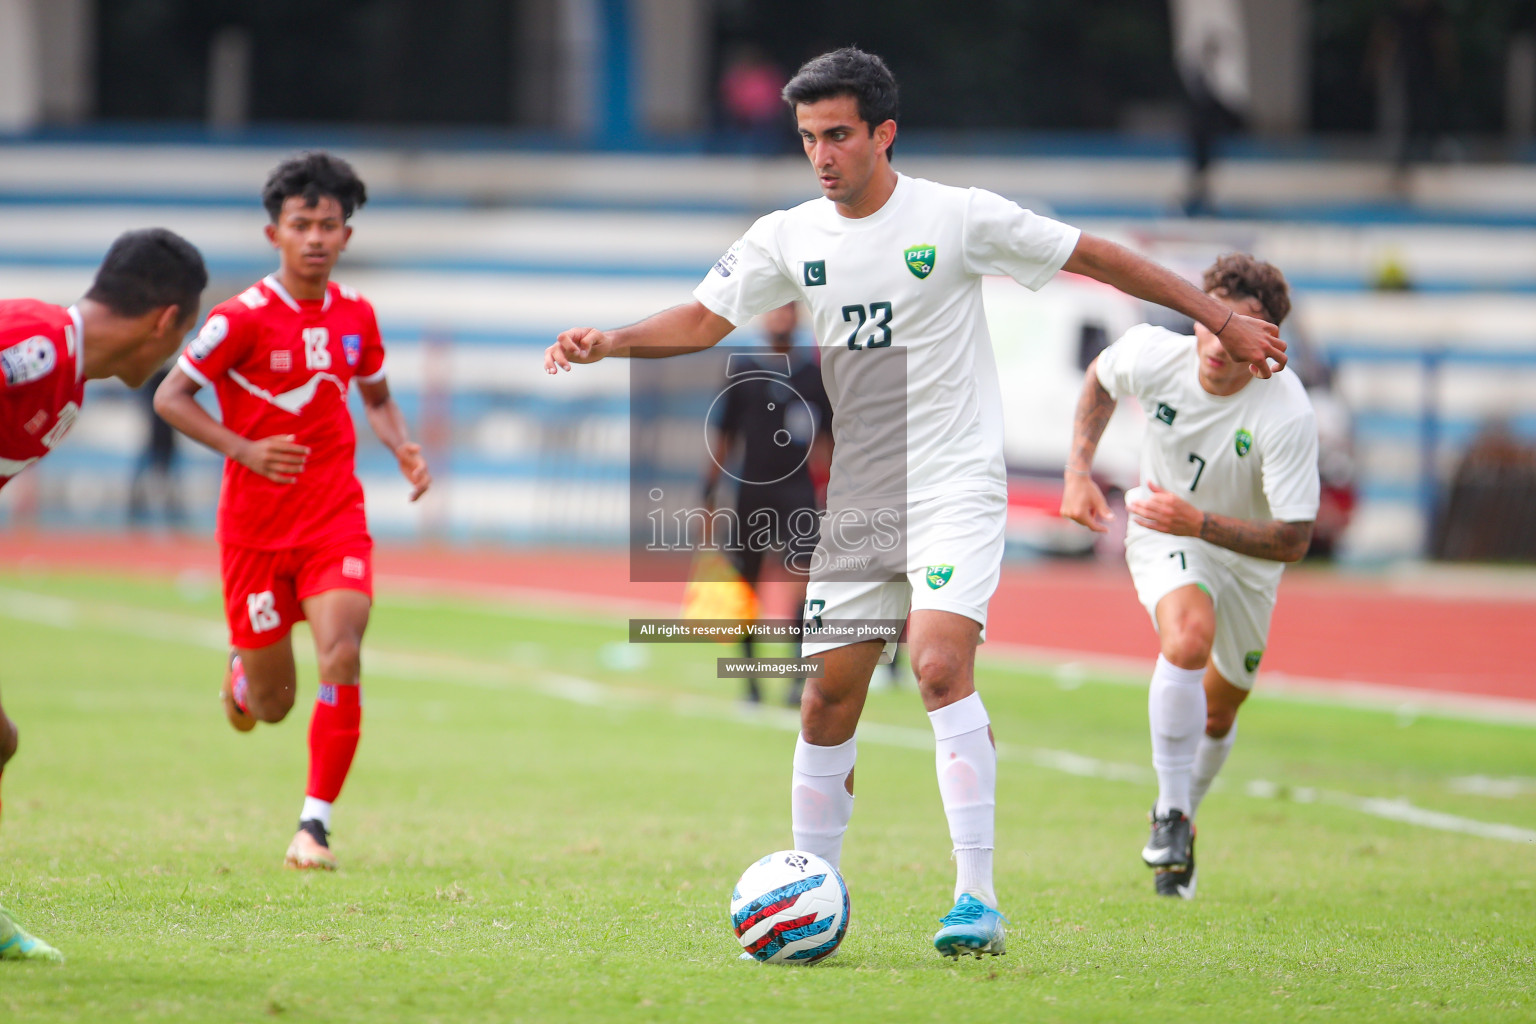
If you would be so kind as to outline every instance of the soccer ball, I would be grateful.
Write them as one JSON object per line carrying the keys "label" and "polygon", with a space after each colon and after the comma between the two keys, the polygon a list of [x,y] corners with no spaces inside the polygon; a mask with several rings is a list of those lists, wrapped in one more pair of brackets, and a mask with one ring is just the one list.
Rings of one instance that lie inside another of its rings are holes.
{"label": "soccer ball", "polygon": [[732,891],[729,908],[733,930],[745,950],[759,962],[810,964],[829,956],[838,948],[846,933],[850,909],[848,890],[840,874],[825,859],[810,853],[791,850],[772,853],[747,868]]}

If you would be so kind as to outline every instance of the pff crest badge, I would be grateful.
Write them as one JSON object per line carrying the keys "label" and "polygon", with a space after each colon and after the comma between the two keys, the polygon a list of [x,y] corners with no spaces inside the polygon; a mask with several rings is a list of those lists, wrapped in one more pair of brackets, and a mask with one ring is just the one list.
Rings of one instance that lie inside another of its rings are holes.
{"label": "pff crest badge", "polygon": [[950,581],[954,570],[954,565],[934,565],[926,567],[926,580],[931,589],[940,589]]}
{"label": "pff crest badge", "polygon": [[919,279],[924,279],[930,275],[934,267],[936,251],[933,245],[918,245],[909,247],[904,252],[904,260],[909,270]]}
{"label": "pff crest badge", "polygon": [[1242,457],[1247,455],[1251,449],[1254,440],[1252,434],[1247,430],[1241,428],[1237,430],[1235,437],[1235,449],[1238,456]]}
{"label": "pff crest badge", "polygon": [[360,359],[361,343],[361,336],[357,334],[347,334],[342,336],[343,347],[345,358],[349,366],[356,367]]}
{"label": "pff crest badge", "polygon": [[1252,673],[1258,668],[1264,652],[1261,650],[1247,652],[1244,657],[1244,665],[1246,671]]}

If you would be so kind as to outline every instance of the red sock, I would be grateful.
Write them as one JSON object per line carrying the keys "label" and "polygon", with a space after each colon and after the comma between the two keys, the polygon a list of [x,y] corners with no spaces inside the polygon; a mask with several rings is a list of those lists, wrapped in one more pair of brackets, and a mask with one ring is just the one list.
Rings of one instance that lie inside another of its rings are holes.
{"label": "red sock", "polygon": [[249,715],[248,700],[248,679],[244,670],[242,661],[237,653],[231,656],[229,671],[231,680],[230,688],[233,701],[241,712]]}
{"label": "red sock", "polygon": [[309,731],[310,765],[306,795],[331,803],[339,796],[352,762],[360,737],[361,710],[359,685],[340,685],[321,683]]}

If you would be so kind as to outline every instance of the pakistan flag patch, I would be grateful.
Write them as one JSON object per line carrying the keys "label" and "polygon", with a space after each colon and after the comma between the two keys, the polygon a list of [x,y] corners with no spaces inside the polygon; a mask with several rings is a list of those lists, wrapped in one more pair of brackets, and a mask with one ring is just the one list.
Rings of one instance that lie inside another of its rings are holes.
{"label": "pakistan flag patch", "polygon": [[1244,657],[1244,666],[1246,671],[1252,673],[1258,668],[1264,652],[1260,650],[1247,652]]}
{"label": "pakistan flag patch", "polygon": [[940,589],[951,579],[954,569],[954,565],[934,565],[926,567],[926,580],[931,589]]}
{"label": "pakistan flag patch", "polygon": [[913,275],[920,279],[924,279],[930,275],[934,266],[936,250],[933,245],[915,245],[907,248],[904,252],[904,257],[906,264]]}
{"label": "pakistan flag patch", "polygon": [[1248,430],[1239,428],[1236,432],[1235,439],[1235,448],[1236,452],[1239,457],[1246,456],[1251,449],[1254,440],[1252,435]]}

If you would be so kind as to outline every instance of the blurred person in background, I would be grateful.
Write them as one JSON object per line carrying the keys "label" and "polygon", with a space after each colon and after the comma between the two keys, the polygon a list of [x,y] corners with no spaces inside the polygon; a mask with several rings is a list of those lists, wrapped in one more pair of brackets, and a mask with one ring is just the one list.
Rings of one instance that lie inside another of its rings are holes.
{"label": "blurred person in background", "polygon": [[1536,562],[1536,447],[1519,439],[1507,420],[1495,419],[1483,424],[1459,461],[1433,525],[1431,550],[1433,557],[1447,560]]}
{"label": "blurred person in background", "polygon": [[[798,307],[791,301],[763,315],[763,333],[769,352],[733,358],[703,486],[706,506],[713,511],[722,473],[735,479],[735,510],[741,544],[729,553],[735,569],[747,584],[759,590],[766,554],[782,552],[783,573],[797,585],[796,608],[804,604],[804,583],[819,536],[819,515],[824,506],[825,467],[830,463],[832,411],[811,346],[797,346]],[[793,678],[785,701],[792,706],[799,705],[804,676]],[[744,696],[748,702],[761,702],[760,680],[748,677]],[[742,642],[744,658],[753,658],[756,637],[749,630]],[[737,359],[752,359],[751,371],[737,368]],[[770,525],[772,536],[766,536],[758,523]],[[795,656],[800,657],[801,645],[797,639]]]}
{"label": "blurred person in background", "polygon": [[128,515],[130,525],[142,525],[149,521],[152,507],[158,507],[167,526],[180,527],[185,521],[176,469],[177,455],[175,429],[154,411],[153,402],[156,391],[169,372],[169,367],[162,367],[137,391],[144,404],[147,429],[145,444],[136,464],[130,484]]}
{"label": "blurred person in background", "polygon": [[[1284,565],[1306,555],[1319,504],[1318,431],[1305,389],[1295,371],[1257,380],[1226,353],[1215,333],[1198,322],[1191,337],[1146,324],[1133,328],[1096,357],[1087,370],[1074,424],[1060,514],[1103,533],[1113,515],[1091,473],[1096,446],[1121,396],[1139,400],[1147,419],[1140,485],[1127,495],[1126,557],[1138,595],[1157,631],[1161,648],[1148,690],[1152,759],[1159,784],[1149,840],[1142,853],[1161,896],[1193,898],[1196,886],[1193,818],[1234,743],[1236,714],[1254,685]],[[1237,314],[1281,324],[1291,308],[1287,284],[1278,268],[1243,254],[1221,256],[1204,274],[1205,291]]]}
{"label": "blurred person in background", "polygon": [[1187,98],[1187,125],[1190,148],[1191,168],[1184,204],[1186,214],[1193,216],[1210,211],[1210,168],[1217,143],[1223,135],[1239,130],[1245,122],[1250,99],[1249,71],[1243,19],[1239,0],[1171,0],[1175,64]]}
{"label": "blurred person in background", "polygon": [[[221,695],[228,723],[239,732],[284,720],[296,700],[296,669],[290,629],[300,620],[309,621],[321,680],[309,731],[309,774],[297,831],[286,850],[285,867],[336,870],[336,860],[329,846],[332,807],[346,780],[360,739],[361,711],[360,645],[370,617],[372,538],[368,535],[362,487],[355,474],[355,434],[346,396],[355,381],[371,429],[396,459],[414,502],[429,489],[431,473],[386,382],[383,341],[371,303],[330,276],[351,238],[350,215],[367,201],[366,188],[349,163],[328,153],[311,151],[286,161],[273,170],[262,191],[267,239],[278,253],[279,269],[216,308],[156,393],[155,408],[174,427],[225,456],[217,532],[231,649]],[[215,388],[223,422],[213,419],[194,396],[204,386]]]}
{"label": "blurred person in background", "polygon": [[785,149],[785,112],[780,94],[787,77],[759,48],[748,45],[736,50],[722,72],[719,87],[719,104],[735,149],[755,155],[772,155]]}
{"label": "blurred person in background", "polygon": [[1382,131],[1396,136],[1395,159],[1400,188],[1407,186],[1403,177],[1413,163],[1430,159],[1449,119],[1451,98],[1459,80],[1460,65],[1454,26],[1442,0],[1392,0],[1377,17],[1368,43],[1365,73],[1377,90]]}
{"label": "blurred person in background", "polygon": [[[109,249],[87,294],[67,309],[31,299],[0,300],[0,488],[56,447],[74,425],[84,400],[85,380],[116,377],[129,387],[139,388],[174,352],[194,324],[208,273],[198,250],[181,237],[163,229],[146,229],[122,234]],[[0,907],[0,960],[63,960],[57,950],[24,930]],[[0,705],[0,775],[19,747],[19,730]]]}

